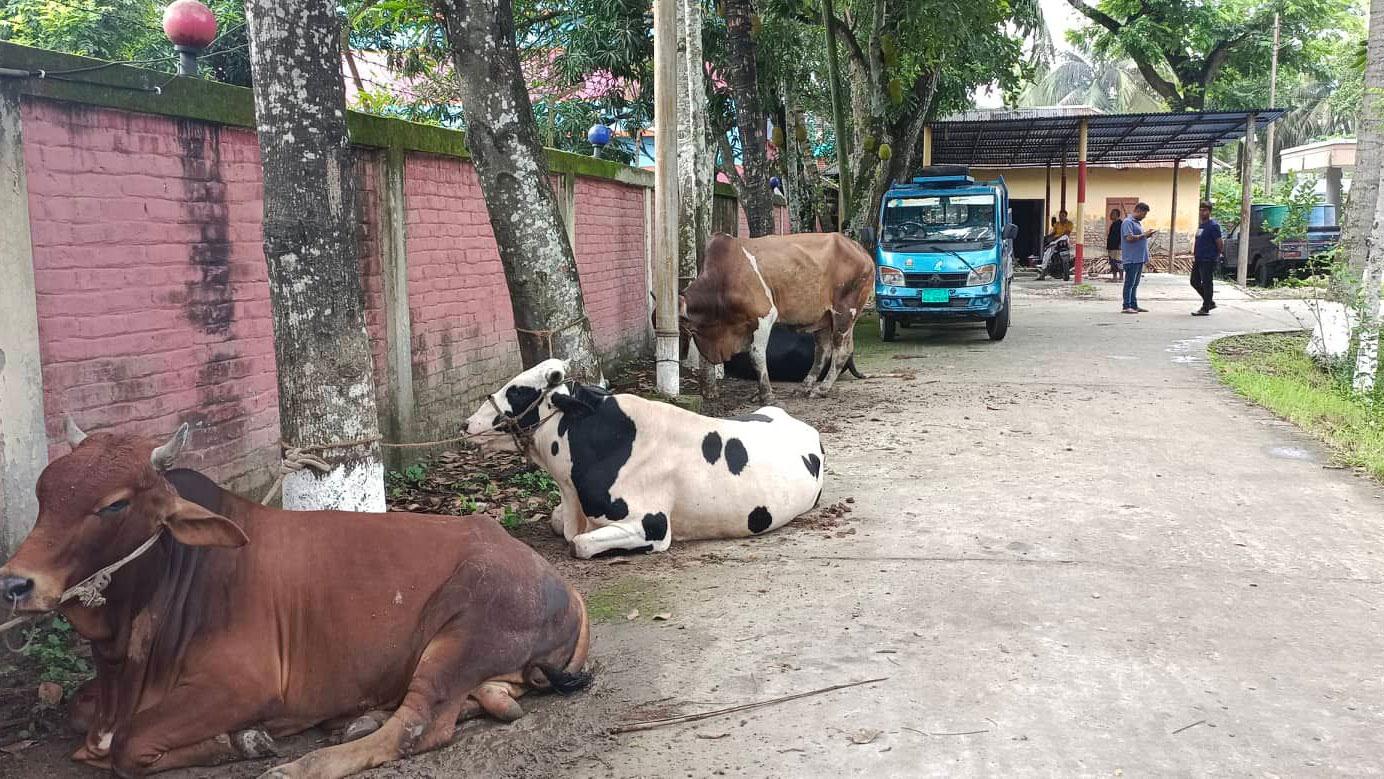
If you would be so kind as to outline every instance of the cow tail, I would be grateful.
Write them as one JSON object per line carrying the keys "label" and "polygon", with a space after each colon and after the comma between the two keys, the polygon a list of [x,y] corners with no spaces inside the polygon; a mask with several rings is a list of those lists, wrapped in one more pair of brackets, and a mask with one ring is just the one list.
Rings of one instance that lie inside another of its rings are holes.
{"label": "cow tail", "polygon": [[857,368],[854,362],[854,357],[853,355],[847,359],[845,366],[845,370],[848,370],[856,379],[865,379],[866,377]]}
{"label": "cow tail", "polygon": [[590,632],[590,624],[584,600],[578,592],[568,588],[574,602],[573,607],[579,618],[580,622],[578,633],[571,657],[563,669],[559,669],[544,663],[535,663],[529,666],[524,676],[529,685],[537,689],[549,689],[564,695],[575,693],[589,686],[594,678],[594,674],[584,669],[589,648]]}

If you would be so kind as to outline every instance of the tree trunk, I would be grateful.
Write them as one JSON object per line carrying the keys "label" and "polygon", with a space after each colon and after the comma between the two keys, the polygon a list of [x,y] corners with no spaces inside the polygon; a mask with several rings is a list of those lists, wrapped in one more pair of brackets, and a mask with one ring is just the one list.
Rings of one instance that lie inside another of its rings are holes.
{"label": "tree trunk", "polygon": [[[1378,353],[1381,323],[1381,287],[1384,283],[1384,197],[1384,189],[1379,186],[1381,127],[1380,77],[1384,74],[1384,0],[1372,0],[1366,66],[1366,89],[1360,112],[1358,131],[1360,157],[1356,168],[1357,180],[1351,191],[1352,211],[1359,215],[1356,204],[1363,208],[1367,195],[1374,206],[1372,224],[1364,249],[1365,256],[1361,266],[1361,280],[1360,327],[1353,387],[1358,393],[1369,393],[1374,390],[1378,367]],[[1372,159],[1364,156],[1367,138]],[[1360,181],[1367,171],[1372,180],[1367,183]]]}
{"label": "tree trunk", "polygon": [[1363,91],[1357,123],[1357,157],[1343,225],[1341,246],[1354,278],[1359,278],[1366,264],[1366,226],[1372,223],[1380,181],[1380,169],[1384,162],[1384,55],[1384,0],[1371,0]]}
{"label": "tree trunk", "polygon": [[798,140],[799,129],[806,134],[806,127],[803,112],[799,109],[791,87],[786,80],[779,84],[784,102],[783,116],[786,145],[784,159],[785,192],[788,203],[791,230],[795,233],[816,232],[816,212],[815,201],[818,194],[809,182],[809,167],[815,172],[815,165],[811,156],[807,152],[811,142]]}
{"label": "tree trunk", "polygon": [[697,0],[677,0],[679,34],[678,38],[677,159],[680,207],[679,224],[679,261],[680,291],[696,276],[700,257],[709,238],[713,185],[711,170],[707,164],[707,98],[705,88],[704,61],[701,44],[702,6]]}
{"label": "tree trunk", "polygon": [[726,0],[727,35],[729,83],[735,104],[736,122],[740,137],[742,162],[744,172],[741,190],[741,204],[746,213],[751,238],[773,233],[773,203],[768,180],[769,174],[766,146],[766,117],[759,91],[756,58],[756,48],[750,19],[752,7],[749,0]]}
{"label": "tree trunk", "polygon": [[893,125],[881,132],[882,142],[889,141],[893,154],[888,162],[879,161],[877,154],[872,161],[867,158],[862,160],[860,170],[867,177],[859,177],[853,187],[855,203],[853,207],[849,233],[858,236],[862,228],[873,226],[883,197],[893,181],[911,170],[920,146],[923,129],[930,112],[939,77],[939,71],[920,74],[914,84],[911,94],[916,103],[912,111],[896,120]]}
{"label": "tree trunk", "polygon": [[572,372],[587,382],[605,382],[586,312],[574,253],[550,186],[546,162],[516,48],[513,12],[511,0],[436,0],[435,7],[444,19],[458,77],[468,141],[506,277],[524,366],[531,366],[552,356],[569,360]]}
{"label": "tree trunk", "polygon": [[1379,198],[1377,193],[1372,225],[1367,242],[1367,257],[1362,277],[1362,287],[1357,355],[1352,387],[1357,393],[1367,394],[1373,391],[1378,370],[1378,350],[1381,322],[1381,287],[1384,283],[1384,198]]}
{"label": "tree trunk", "polygon": [[[679,286],[679,294],[698,275],[701,258],[711,233],[711,210],[714,191],[714,175],[707,142],[708,133],[705,64],[701,43],[703,11],[700,0],[677,0],[678,47],[677,140],[677,159],[679,190]],[[700,378],[703,397],[714,400],[719,395],[714,365],[703,365],[694,341],[685,337],[687,368],[701,368]]]}
{"label": "tree trunk", "polygon": [[[246,5],[256,115],[263,170],[264,212],[263,231],[274,320],[281,435],[285,447],[323,447],[313,452],[332,467],[325,475],[309,469],[291,472],[283,482],[283,506],[293,509],[336,509],[383,512],[386,508],[370,343],[365,329],[360,271],[355,166],[348,139],[341,62],[341,28],[335,5],[299,0],[249,0]],[[336,446],[353,440],[367,443]]]}

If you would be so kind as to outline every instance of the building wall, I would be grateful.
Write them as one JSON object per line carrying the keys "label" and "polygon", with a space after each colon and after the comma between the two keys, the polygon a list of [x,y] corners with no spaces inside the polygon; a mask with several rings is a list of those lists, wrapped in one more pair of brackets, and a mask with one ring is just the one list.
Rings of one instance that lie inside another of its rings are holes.
{"label": "building wall", "polygon": [[[1084,236],[1088,247],[1095,247],[1096,253],[1103,255],[1108,219],[1107,198],[1131,198],[1149,203],[1151,209],[1144,225],[1164,232],[1153,239],[1151,250],[1167,255],[1167,233],[1172,213],[1172,167],[1098,167],[1090,166],[1088,170]],[[1197,208],[1202,195],[1202,170],[1183,167],[1179,173],[1176,224],[1179,253],[1189,253],[1197,224]],[[984,169],[976,168],[971,173],[977,178],[991,179],[1003,174],[1012,199],[1043,199],[1045,191],[1045,168]],[[1071,218],[1075,219],[1077,191],[1076,167],[1068,167],[1066,203]],[[1060,207],[1061,191],[1059,169],[1053,167],[1051,181],[1051,214],[1055,216]]]}

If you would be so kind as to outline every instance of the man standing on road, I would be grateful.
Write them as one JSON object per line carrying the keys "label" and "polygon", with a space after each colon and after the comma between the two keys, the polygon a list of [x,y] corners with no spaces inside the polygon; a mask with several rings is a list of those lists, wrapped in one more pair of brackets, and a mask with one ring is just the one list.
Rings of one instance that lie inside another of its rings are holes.
{"label": "man standing on road", "polygon": [[1125,274],[1123,289],[1123,306],[1122,313],[1131,314],[1148,312],[1137,305],[1137,289],[1145,266],[1149,260],[1148,240],[1157,232],[1153,229],[1143,230],[1141,222],[1151,209],[1145,202],[1139,202],[1121,225],[1122,251],[1121,263]]}
{"label": "man standing on road", "polygon": [[1199,209],[1199,225],[1196,235],[1194,247],[1194,259],[1191,274],[1191,286],[1202,296],[1203,304],[1199,310],[1192,312],[1192,316],[1207,316],[1216,306],[1213,299],[1213,281],[1214,271],[1224,253],[1224,241],[1220,225],[1212,216],[1212,203],[1202,202]]}
{"label": "man standing on road", "polygon": [[1122,278],[1121,259],[1121,247],[1122,215],[1120,209],[1116,208],[1110,211],[1110,223],[1107,238],[1107,256],[1112,274],[1111,283],[1117,283]]}

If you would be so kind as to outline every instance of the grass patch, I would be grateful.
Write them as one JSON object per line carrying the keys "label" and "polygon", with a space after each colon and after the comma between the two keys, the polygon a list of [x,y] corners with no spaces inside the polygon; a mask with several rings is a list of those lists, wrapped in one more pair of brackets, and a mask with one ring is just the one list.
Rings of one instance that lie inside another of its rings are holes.
{"label": "grass patch", "polygon": [[1351,394],[1348,375],[1324,371],[1305,354],[1309,334],[1304,333],[1258,334],[1228,337],[1212,343],[1209,350],[1210,360],[1221,379],[1238,393],[1325,441],[1340,464],[1363,470],[1377,480],[1384,481],[1384,387],[1368,398]]}
{"label": "grass patch", "polygon": [[1075,297],[1081,298],[1085,297],[1088,298],[1097,296],[1098,292],[1097,288],[1092,284],[1083,282],[1083,283],[1074,285],[1071,289],[1071,294]]}
{"label": "grass patch", "polygon": [[598,622],[623,622],[631,611],[638,610],[643,617],[669,610],[667,594],[661,583],[638,576],[626,576],[604,584],[586,598],[588,614],[591,620]]}

